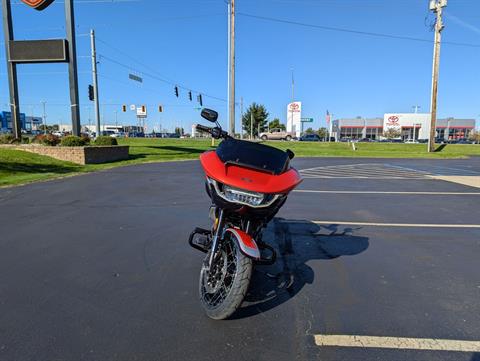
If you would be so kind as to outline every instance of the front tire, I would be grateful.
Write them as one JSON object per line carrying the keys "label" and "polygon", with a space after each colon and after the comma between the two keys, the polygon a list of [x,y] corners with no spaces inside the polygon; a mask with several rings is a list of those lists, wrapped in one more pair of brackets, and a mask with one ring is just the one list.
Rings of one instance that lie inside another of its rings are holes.
{"label": "front tire", "polygon": [[264,134],[261,138],[261,140],[266,141],[268,140],[268,137],[265,135]]}
{"label": "front tire", "polygon": [[287,141],[291,141],[292,137],[289,135],[287,135],[285,139]]}
{"label": "front tire", "polygon": [[247,292],[253,268],[252,260],[241,253],[238,242],[230,232],[227,232],[224,239],[219,246],[218,254],[212,266],[212,272],[209,272],[206,263],[210,254],[209,252],[206,257],[200,273],[199,286],[199,290],[200,302],[208,317],[217,320],[225,319],[232,315],[240,306]]}

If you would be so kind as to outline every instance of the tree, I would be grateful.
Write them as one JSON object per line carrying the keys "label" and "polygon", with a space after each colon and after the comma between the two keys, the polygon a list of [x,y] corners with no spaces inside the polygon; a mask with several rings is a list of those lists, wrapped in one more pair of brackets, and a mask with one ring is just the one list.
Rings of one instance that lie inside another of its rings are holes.
{"label": "tree", "polygon": [[327,128],[323,127],[322,127],[318,130],[317,134],[318,134],[320,138],[324,140],[328,138],[328,132]]}
{"label": "tree", "polygon": [[472,131],[469,136],[469,140],[473,141],[475,143],[480,144],[480,131]]}
{"label": "tree", "polygon": [[393,128],[389,128],[383,132],[383,136],[389,139],[397,138],[401,136],[401,131],[397,129]]}
{"label": "tree", "polygon": [[260,132],[264,131],[266,127],[267,121],[269,114],[264,106],[260,104],[253,102],[249,107],[242,117],[242,123],[243,129],[248,135],[251,134],[251,126],[252,122],[251,117],[253,114],[253,129],[252,133],[254,136],[258,136],[258,131],[260,127]]}
{"label": "tree", "polygon": [[306,134],[314,134],[315,132],[310,126],[308,129],[303,132]]}
{"label": "tree", "polygon": [[270,130],[273,129],[279,129],[284,131],[286,130],[286,126],[283,124],[279,122],[281,121],[277,118],[275,118],[270,122],[269,122],[268,126]]}
{"label": "tree", "polygon": [[176,127],[175,130],[175,134],[178,134],[176,135],[182,136],[184,133],[184,129],[180,127]]}

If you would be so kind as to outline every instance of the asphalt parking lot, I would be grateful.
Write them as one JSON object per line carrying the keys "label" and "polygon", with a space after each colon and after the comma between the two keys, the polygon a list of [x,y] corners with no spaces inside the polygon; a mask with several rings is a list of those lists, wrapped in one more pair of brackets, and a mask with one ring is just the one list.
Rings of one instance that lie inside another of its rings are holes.
{"label": "asphalt parking lot", "polygon": [[306,178],[267,229],[265,239],[270,240],[279,251],[280,257],[274,266],[257,268],[250,291],[242,308],[230,321],[213,321],[204,316],[197,300],[197,284],[202,255],[187,245],[188,233],[196,226],[207,226],[209,201],[204,191],[202,171],[196,161],[139,165],[14,188],[0,189],[0,360],[349,360],[480,360],[480,188],[438,179],[444,177],[480,177],[480,159],[458,160],[412,160],[318,158],[295,160],[294,164]]}

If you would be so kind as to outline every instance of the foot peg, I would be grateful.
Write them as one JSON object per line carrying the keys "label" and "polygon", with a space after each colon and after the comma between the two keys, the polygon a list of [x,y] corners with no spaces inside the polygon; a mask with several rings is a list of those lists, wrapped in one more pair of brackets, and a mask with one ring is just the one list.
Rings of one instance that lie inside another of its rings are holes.
{"label": "foot peg", "polygon": [[195,228],[193,232],[190,234],[189,241],[190,246],[202,252],[207,253],[209,250],[210,245],[211,241],[211,231],[205,229],[199,228]]}

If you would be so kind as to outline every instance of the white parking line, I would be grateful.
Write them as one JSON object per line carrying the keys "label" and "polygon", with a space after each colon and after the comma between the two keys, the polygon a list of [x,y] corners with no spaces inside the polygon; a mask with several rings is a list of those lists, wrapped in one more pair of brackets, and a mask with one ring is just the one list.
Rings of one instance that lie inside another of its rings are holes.
{"label": "white parking line", "polygon": [[480,192],[428,192],[414,191],[410,192],[406,191],[345,191],[323,190],[295,190],[292,192],[303,193],[310,193],[333,194],[383,194],[406,195],[466,195],[470,196],[475,195],[480,195]]}
{"label": "white parking line", "polygon": [[455,340],[439,339],[415,338],[393,337],[365,336],[344,335],[315,335],[315,344],[318,346],[356,347],[361,348],[377,348],[400,349],[425,350],[444,351],[475,352],[480,352],[480,341],[474,341]]}
{"label": "white parking line", "polygon": [[408,223],[382,223],[368,222],[364,222],[348,221],[350,222],[342,221],[310,221],[313,223],[323,225],[356,225],[363,226],[386,227],[412,227],[435,228],[480,228],[480,225],[472,224],[430,224]]}

